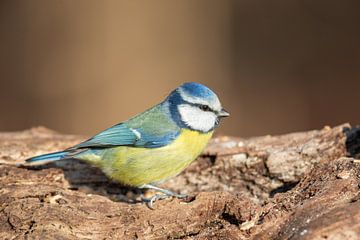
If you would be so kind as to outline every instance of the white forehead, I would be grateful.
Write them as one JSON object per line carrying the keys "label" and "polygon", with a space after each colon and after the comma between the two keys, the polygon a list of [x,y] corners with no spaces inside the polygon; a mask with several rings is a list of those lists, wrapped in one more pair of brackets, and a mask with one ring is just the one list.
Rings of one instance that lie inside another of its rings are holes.
{"label": "white forehead", "polygon": [[179,89],[178,87],[178,92],[179,92],[182,99],[190,103],[197,104],[207,105],[211,108],[216,111],[220,111],[222,109],[221,104],[218,98],[215,94],[213,96],[204,98],[205,97],[200,97],[194,96],[189,94],[180,87]]}

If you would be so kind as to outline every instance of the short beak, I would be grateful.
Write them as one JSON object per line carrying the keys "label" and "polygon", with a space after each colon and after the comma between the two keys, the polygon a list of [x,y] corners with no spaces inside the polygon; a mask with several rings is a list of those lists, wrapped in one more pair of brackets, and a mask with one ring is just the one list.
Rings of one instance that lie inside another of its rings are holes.
{"label": "short beak", "polygon": [[224,109],[221,110],[221,111],[217,113],[217,116],[221,118],[223,117],[227,117],[231,115]]}

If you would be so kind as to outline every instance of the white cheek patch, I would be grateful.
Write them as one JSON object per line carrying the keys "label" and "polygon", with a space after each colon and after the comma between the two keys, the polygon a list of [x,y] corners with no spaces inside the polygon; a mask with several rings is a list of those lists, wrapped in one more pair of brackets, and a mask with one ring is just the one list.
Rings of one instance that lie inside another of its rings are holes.
{"label": "white cheek patch", "polygon": [[182,121],[191,128],[198,131],[207,132],[213,128],[214,128],[216,122],[217,116],[212,112],[207,112],[203,111],[197,107],[186,104],[182,104],[177,107],[181,116]]}

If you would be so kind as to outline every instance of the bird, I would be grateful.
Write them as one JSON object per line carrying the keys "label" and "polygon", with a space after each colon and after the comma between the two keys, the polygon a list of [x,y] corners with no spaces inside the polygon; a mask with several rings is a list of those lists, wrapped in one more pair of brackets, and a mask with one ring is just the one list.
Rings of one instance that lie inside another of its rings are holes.
{"label": "bird", "polygon": [[156,194],[149,198],[142,198],[152,210],[153,203],[157,200],[169,197],[183,198],[187,195],[177,193],[158,187],[157,185],[179,174],[193,162],[202,152],[211,138],[221,119],[230,115],[222,106],[218,97],[211,89],[202,84],[194,82],[188,82],[181,85],[174,90],[160,103],[133,117],[128,120],[115,125],[95,135],[89,139],[65,150],[33,157],[26,160],[27,163],[56,161],[64,159],[72,159],[84,161],[102,170],[107,177],[124,185],[134,187],[138,189],[151,189],[162,194]]}

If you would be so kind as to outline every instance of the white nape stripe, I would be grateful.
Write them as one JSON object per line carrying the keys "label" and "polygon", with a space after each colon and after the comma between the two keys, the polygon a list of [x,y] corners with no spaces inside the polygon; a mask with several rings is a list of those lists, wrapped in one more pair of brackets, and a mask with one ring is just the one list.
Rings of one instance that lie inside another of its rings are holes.
{"label": "white nape stripe", "polygon": [[183,89],[179,88],[178,90],[180,94],[180,95],[183,99],[184,100],[190,103],[197,104],[207,105],[216,111],[220,111],[222,107],[221,108],[221,104],[218,98],[216,97],[212,99],[212,101],[196,97],[194,97],[186,93]]}
{"label": "white nape stripe", "polygon": [[181,119],[186,125],[195,130],[197,130],[203,132],[207,132],[214,128],[216,122],[217,116],[212,112],[207,111],[207,112],[203,111],[197,107],[187,104],[182,104],[178,105],[178,110],[180,114],[181,118]]}
{"label": "white nape stripe", "polygon": [[141,134],[138,130],[131,128],[129,129],[134,133],[137,138],[137,139],[141,139]]}

